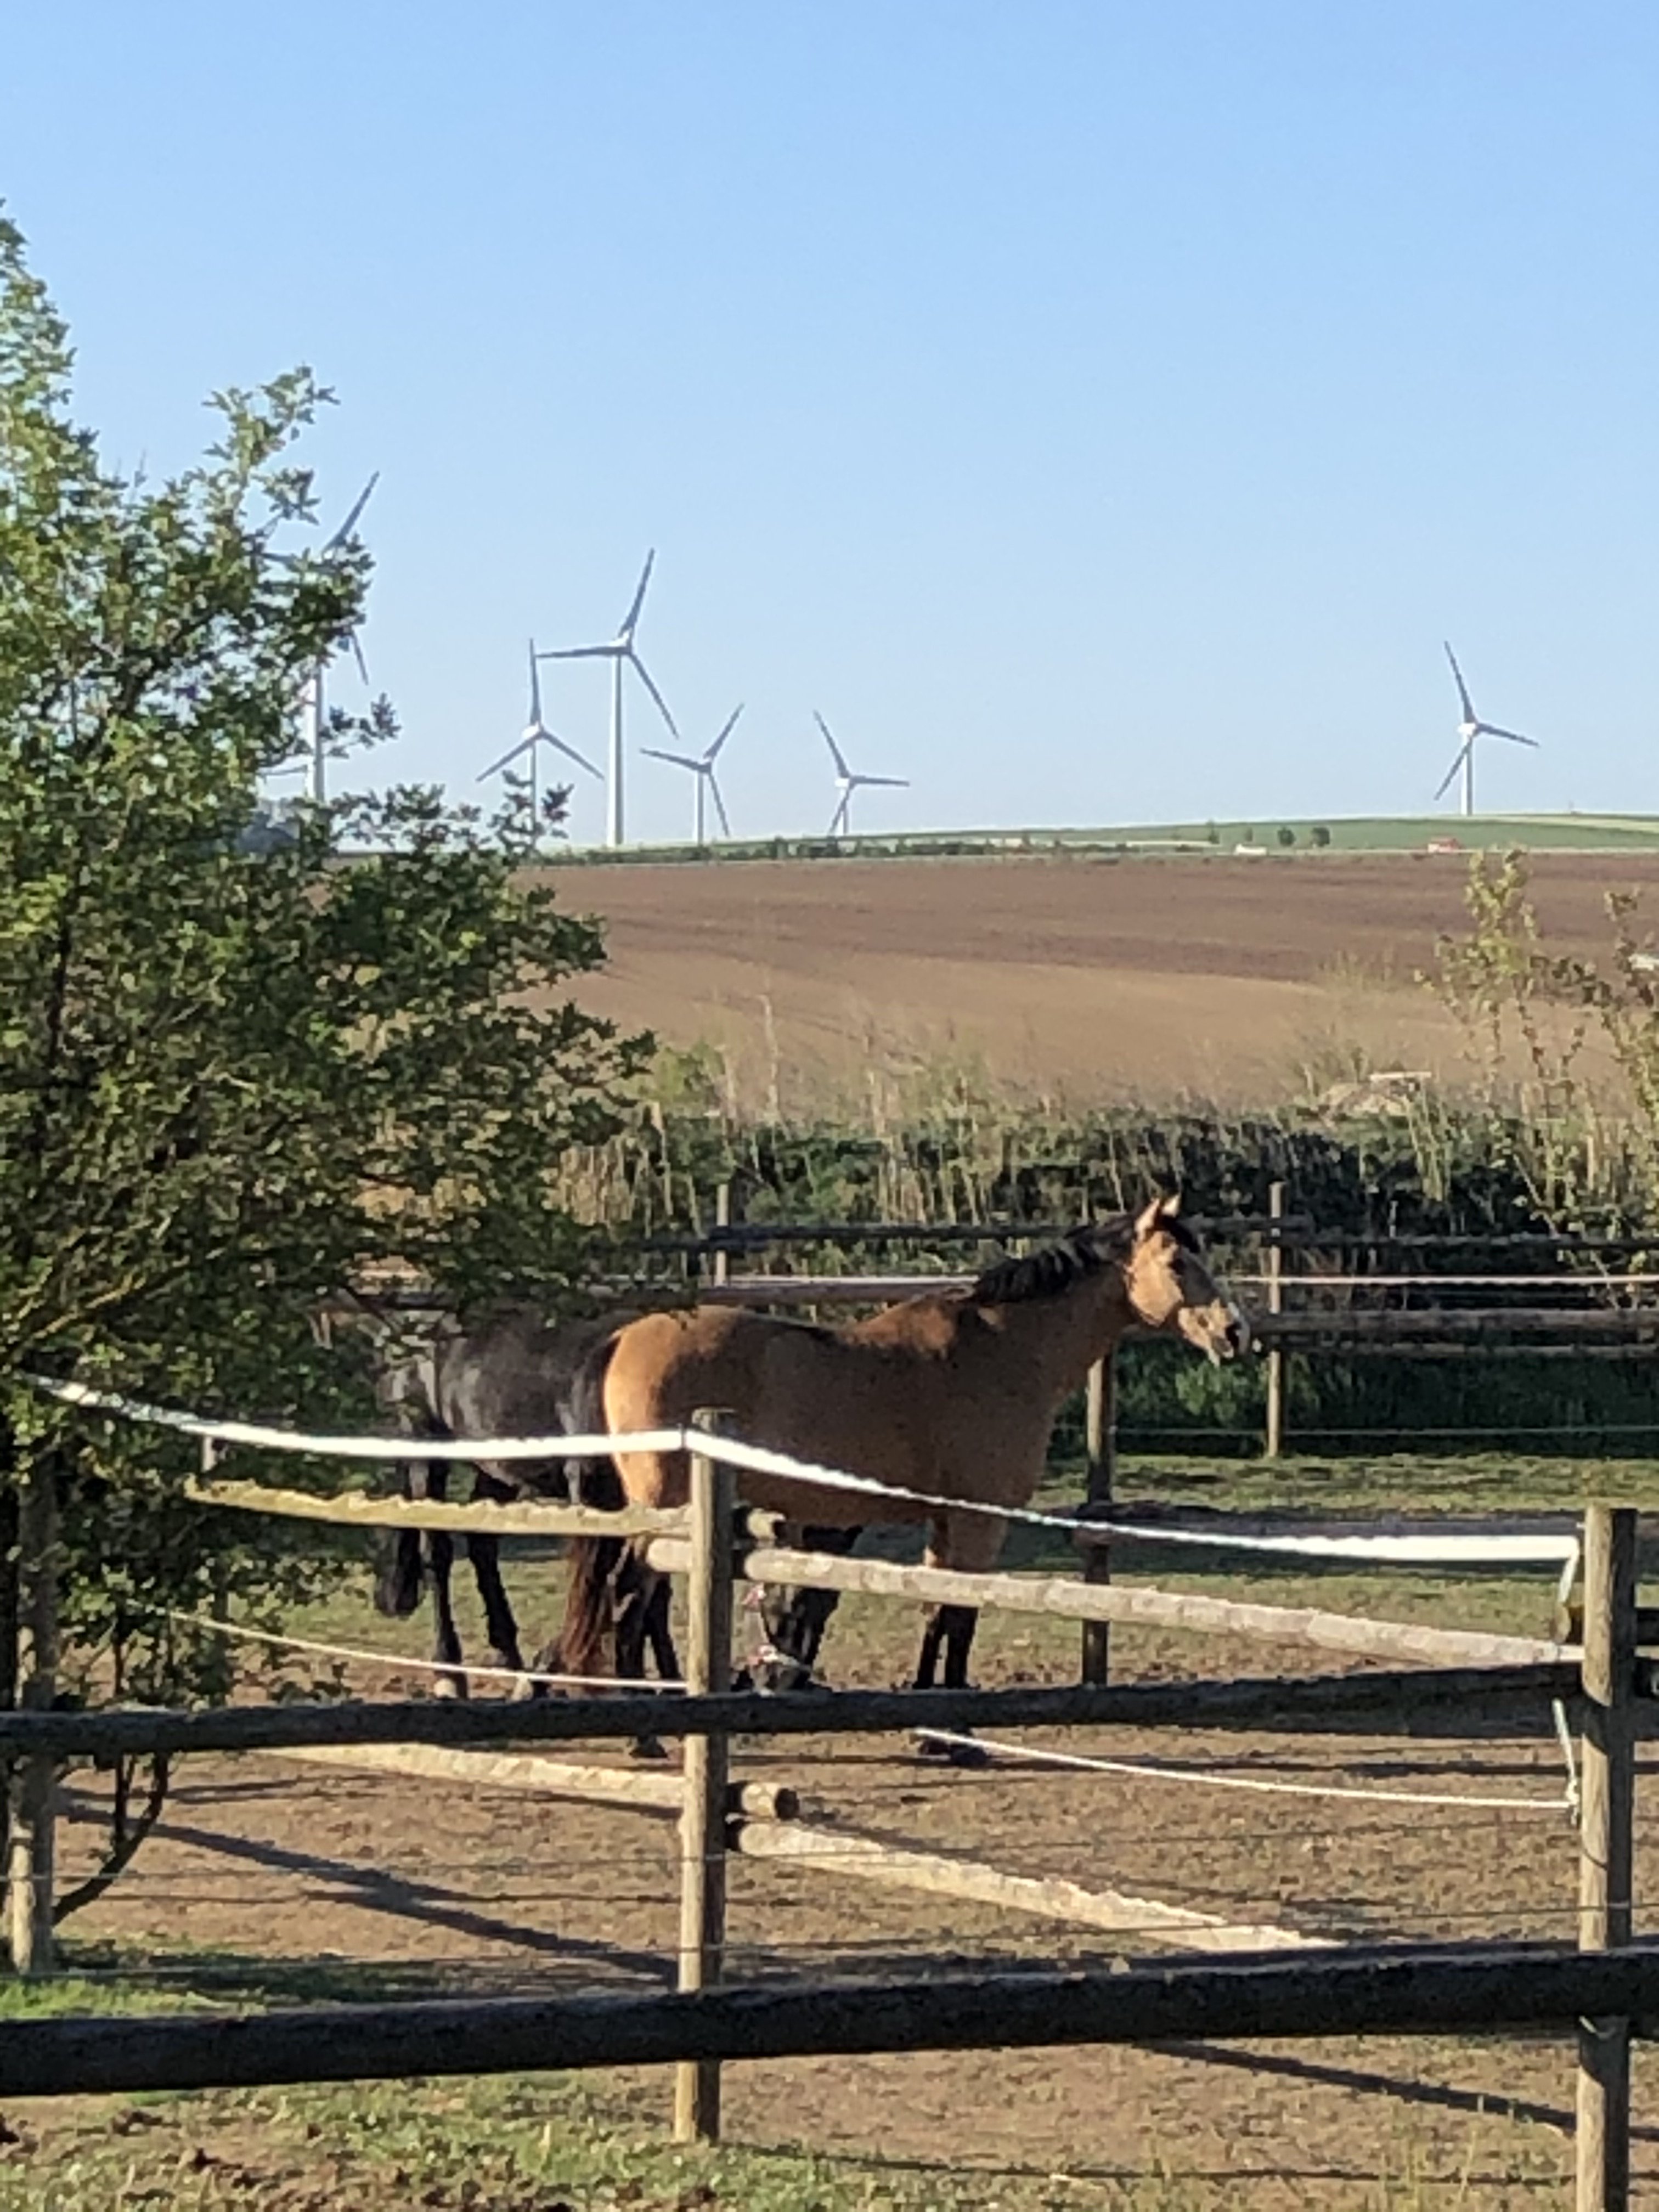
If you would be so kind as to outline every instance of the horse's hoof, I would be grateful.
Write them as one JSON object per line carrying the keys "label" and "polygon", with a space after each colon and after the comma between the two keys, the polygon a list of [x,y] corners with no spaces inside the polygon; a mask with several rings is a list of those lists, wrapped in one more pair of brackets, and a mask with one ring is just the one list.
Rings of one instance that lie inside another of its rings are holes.
{"label": "horse's hoof", "polygon": [[916,1738],[916,1755],[922,1759],[941,1762],[968,1771],[984,1769],[989,1765],[989,1755],[981,1745],[963,1741],[946,1741],[934,1736],[924,1735]]}
{"label": "horse's hoof", "polygon": [[636,1760],[646,1761],[665,1761],[668,1757],[667,1751],[659,1739],[651,1735],[635,1739],[630,1747],[630,1757]]}
{"label": "horse's hoof", "polygon": [[437,1676],[434,1683],[433,1694],[436,1698],[466,1700],[469,1693],[465,1675],[444,1674]]}

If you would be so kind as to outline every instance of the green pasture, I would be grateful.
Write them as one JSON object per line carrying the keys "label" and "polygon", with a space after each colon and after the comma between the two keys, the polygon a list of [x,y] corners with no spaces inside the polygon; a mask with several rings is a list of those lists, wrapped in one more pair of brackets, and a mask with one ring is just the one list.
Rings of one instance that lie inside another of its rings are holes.
{"label": "green pasture", "polygon": [[1438,813],[1395,817],[1291,816],[1139,824],[957,830],[845,837],[836,840],[810,836],[727,841],[701,848],[692,844],[635,845],[616,851],[602,847],[576,848],[560,855],[558,865],[605,866],[707,861],[981,858],[1000,856],[1155,857],[1160,854],[1232,854],[1241,843],[1273,857],[1326,857],[1340,854],[1424,853],[1431,840],[1452,838],[1467,849],[1519,848],[1534,851],[1659,852],[1659,817],[1613,814],[1460,816]]}

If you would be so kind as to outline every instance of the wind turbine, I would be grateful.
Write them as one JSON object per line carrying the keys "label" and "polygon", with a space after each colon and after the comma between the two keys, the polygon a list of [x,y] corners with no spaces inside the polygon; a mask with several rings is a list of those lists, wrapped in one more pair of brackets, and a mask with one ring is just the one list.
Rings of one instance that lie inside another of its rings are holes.
{"label": "wind turbine", "polygon": [[732,833],[719,786],[714,764],[743,710],[741,703],[730,715],[715,739],[700,757],[646,747],[641,749],[645,755],[678,765],[690,771],[695,778],[695,842],[699,848],[705,844],[705,797],[712,795],[724,836],[729,840]]}
{"label": "wind turbine", "polygon": [[538,841],[541,825],[538,774],[539,748],[544,744],[571,759],[598,778],[601,772],[586,757],[548,727],[544,721],[540,694],[538,658],[532,638],[529,643],[530,717],[519,743],[483,771],[476,779],[480,781],[508,768],[512,763],[527,754],[532,848]]}
{"label": "wind turbine", "polygon": [[908,787],[909,780],[852,772],[822,714],[814,710],[814,718],[827,743],[836,767],[838,802],[826,833],[830,837],[850,833],[850,803],[854,789],[867,787]]}
{"label": "wind turbine", "polygon": [[654,562],[654,549],[649,551],[629,609],[616,636],[608,642],[542,653],[539,659],[606,658],[612,663],[612,691],[608,774],[606,845],[615,848],[623,842],[623,688],[624,666],[631,665],[647,690],[675,739],[680,742],[680,732],[666,704],[635,647],[635,635]]}
{"label": "wind turbine", "polygon": [[1462,781],[1461,811],[1465,818],[1474,814],[1474,761],[1476,741],[1483,734],[1538,750],[1538,740],[1484,721],[1477,716],[1465,681],[1449,641],[1444,647],[1457,685],[1462,718],[1456,727],[1462,744],[1435,795],[1437,802],[1444,794],[1462,770]]}
{"label": "wind turbine", "polygon": [[[309,708],[310,733],[309,795],[313,803],[321,806],[326,800],[326,728],[325,672],[331,653],[319,659],[312,674]],[[341,525],[321,549],[319,560],[325,564],[349,540],[378,482],[379,471],[374,472]],[[366,688],[369,681],[366,663],[355,628],[344,635],[343,642],[349,643]]]}

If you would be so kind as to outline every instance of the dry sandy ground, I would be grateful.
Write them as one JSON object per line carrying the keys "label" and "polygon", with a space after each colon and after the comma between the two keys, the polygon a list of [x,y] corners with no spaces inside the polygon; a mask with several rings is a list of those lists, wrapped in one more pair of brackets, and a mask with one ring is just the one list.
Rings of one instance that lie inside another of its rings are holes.
{"label": "dry sandy ground", "polygon": [[[1488,2208],[1560,2203],[1571,2168],[1573,2051],[1565,2038],[1486,2044],[1404,2039],[802,2061],[733,2069],[727,2081],[729,2136],[751,2144],[805,2144],[872,2160],[872,2186],[884,2161],[981,2170],[994,2175],[1067,2176],[1079,2205],[1111,2203],[1115,2180],[1163,2172],[1188,2207],[1455,2203]],[[735,1747],[738,1771],[797,1781],[811,1817],[1032,1875],[1051,1874],[1227,1916],[1361,1940],[1462,1936],[1561,1936],[1573,1927],[1577,1845],[1560,1805],[1562,1767],[1544,1715],[1530,1741],[1111,1735],[1089,1747],[1185,1771],[1363,1790],[1523,1798],[1529,1811],[1207,1788],[1168,1772],[1136,1778],[1002,1767],[976,1774],[923,1766],[902,1742],[857,1738]],[[661,1987],[677,1935],[675,1828],[656,1815],[328,1771],[271,1759],[192,1762],[142,1864],[77,1926],[76,1935],[406,1967],[420,1987]],[[822,1874],[738,1860],[732,1863],[730,1963],[738,1978],[925,1972],[972,1960],[1110,1960],[1113,1936]],[[1003,1620],[987,1625],[986,1680],[1063,1671],[1060,1648]],[[1114,1654],[1127,1674],[1166,1673],[1194,1656],[1168,1637],[1124,1630]],[[1262,1648],[1206,1643],[1205,1671],[1262,1666]],[[883,1661],[845,1633],[838,1653],[854,1679],[885,1674]],[[1644,2125],[1636,2148],[1644,2187],[1659,2182],[1659,2130]],[[1446,2190],[1378,2196],[1382,2172]],[[660,2110],[666,2081],[641,2076],[639,2091]],[[72,1826],[66,1856],[78,1858],[92,1838]],[[380,1695],[416,1688],[378,1676]]]}
{"label": "dry sandy ground", "polygon": [[[584,1002],[682,1046],[706,1039],[726,1049],[744,1096],[762,1103],[775,1079],[789,1098],[859,1091],[869,1071],[956,1054],[1010,1080],[1078,1100],[1189,1093],[1231,1103],[1271,1098],[1335,1078],[1356,1051],[1371,1066],[1459,1071],[1462,1043],[1450,1020],[1414,976],[1432,966],[1437,934],[1462,927],[1467,862],[1461,855],[1328,855],[1246,860],[1008,860],[586,867],[557,877],[568,904],[606,921],[611,956],[608,974],[580,988]],[[1600,951],[1609,939],[1603,904],[1608,889],[1659,882],[1659,858],[1554,854],[1534,860],[1534,886],[1547,932],[1565,949]]]}

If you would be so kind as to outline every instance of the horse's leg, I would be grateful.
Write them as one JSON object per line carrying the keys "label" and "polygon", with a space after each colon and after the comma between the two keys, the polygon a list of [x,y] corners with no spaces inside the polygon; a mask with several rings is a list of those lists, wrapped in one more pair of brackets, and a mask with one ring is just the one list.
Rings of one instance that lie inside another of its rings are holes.
{"label": "horse's leg", "polygon": [[[647,1565],[641,1548],[631,1543],[624,1546],[616,1572],[613,1616],[614,1669],[618,1679],[632,1683],[643,1681],[647,1640],[658,1651],[657,1624],[666,1611],[670,1593],[668,1579]],[[664,1745],[653,1734],[635,1738],[631,1747],[632,1756],[642,1759],[662,1759],[667,1756]]]}
{"label": "horse's leg", "polygon": [[[940,1648],[944,1650],[943,1688],[966,1688],[968,1662],[977,1626],[978,1608],[944,1603],[928,1609],[914,1687],[933,1689]],[[922,1757],[944,1759],[960,1767],[981,1767],[987,1764],[987,1754],[978,1747],[962,1741],[945,1743],[925,1735],[918,1739],[918,1752]]]}
{"label": "horse's leg", "polygon": [[[454,1539],[447,1530],[428,1531],[428,1554],[432,1580],[435,1621],[434,1658],[448,1671],[437,1675],[434,1687],[437,1695],[465,1698],[468,1693],[467,1680],[461,1668],[462,1649],[453,1612],[451,1583],[454,1553]],[[429,1463],[422,1485],[425,1495],[441,1503],[447,1488],[447,1471],[442,1463]]]}
{"label": "horse's leg", "polygon": [[650,1650],[651,1657],[659,1679],[667,1683],[681,1680],[681,1665],[671,1632],[672,1583],[667,1576],[660,1576],[646,1600],[643,1626]]}
{"label": "horse's leg", "polygon": [[[915,1685],[919,1690],[933,1688],[941,1647],[944,1652],[943,1686],[946,1690],[968,1687],[968,1664],[977,1626],[978,1609],[958,1604],[939,1604],[930,1608],[926,1618]],[[963,1516],[949,1525],[934,1524],[926,1557],[928,1565],[950,1565],[988,1571],[1001,1552],[1001,1532],[994,1524],[963,1533]],[[988,1763],[984,1751],[963,1742],[946,1744],[923,1736],[917,1746],[922,1756],[944,1758],[957,1766],[977,1767]]]}
{"label": "horse's leg", "polygon": [[[814,1672],[827,1625],[840,1601],[838,1591],[802,1587],[763,1596],[761,1610],[769,1646],[755,1673],[760,1686],[772,1692],[811,1688]],[[806,1528],[801,1531],[801,1548],[836,1555],[850,1552],[861,1532],[858,1528]]]}
{"label": "horse's leg", "polygon": [[500,1567],[500,1539],[485,1532],[470,1534],[467,1540],[468,1554],[484,1614],[490,1648],[486,1662],[492,1666],[520,1673],[525,1668],[516,1621],[504,1587]]}

